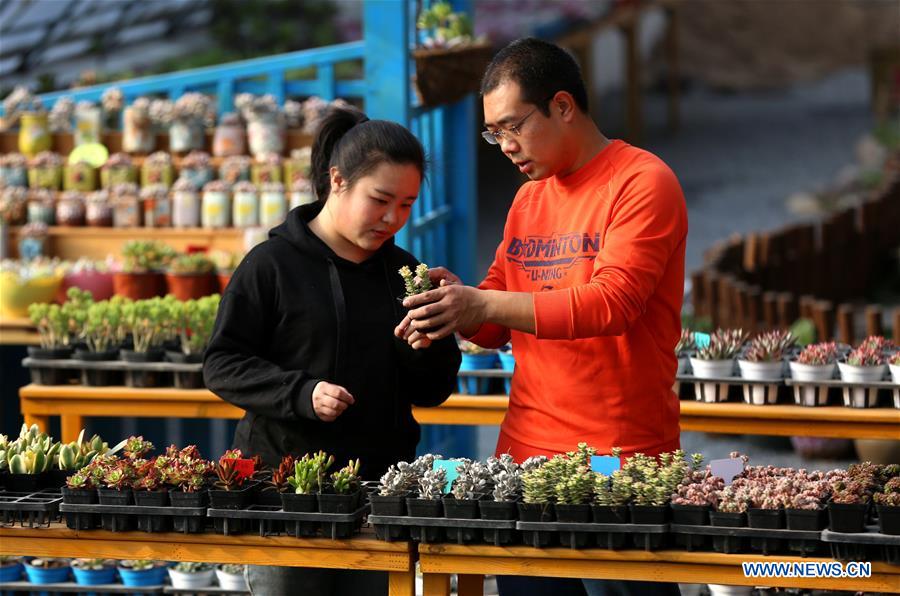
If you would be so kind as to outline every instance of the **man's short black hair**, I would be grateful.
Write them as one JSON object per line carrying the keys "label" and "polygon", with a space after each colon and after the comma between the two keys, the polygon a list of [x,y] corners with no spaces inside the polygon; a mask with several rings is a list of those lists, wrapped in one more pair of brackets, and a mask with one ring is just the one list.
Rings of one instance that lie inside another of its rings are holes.
{"label": "man's short black hair", "polygon": [[487,68],[481,82],[481,96],[489,93],[507,81],[514,81],[519,85],[523,101],[537,106],[545,116],[549,115],[549,101],[558,91],[565,91],[571,94],[582,112],[588,113],[588,97],[579,67],[570,54],[556,45],[531,37],[514,40],[496,54]]}

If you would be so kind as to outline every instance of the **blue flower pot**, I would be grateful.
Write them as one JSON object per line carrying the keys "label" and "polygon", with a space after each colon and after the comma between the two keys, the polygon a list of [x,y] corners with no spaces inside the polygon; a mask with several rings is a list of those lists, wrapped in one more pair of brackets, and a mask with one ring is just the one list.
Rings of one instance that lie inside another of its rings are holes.
{"label": "blue flower pot", "polygon": [[[497,354],[492,352],[485,354],[462,354],[462,358],[460,369],[466,371],[492,369],[497,368],[498,360]],[[484,394],[488,393],[490,379],[486,378],[468,377],[463,377],[458,379],[458,389],[460,393],[475,394]]]}
{"label": "blue flower pot", "polygon": [[68,581],[71,569],[70,567],[45,568],[35,567],[26,564],[24,567],[28,580],[34,584],[45,584],[60,583]]}
{"label": "blue flower pot", "polygon": [[143,587],[160,585],[164,584],[167,576],[167,568],[164,566],[157,566],[151,569],[141,570],[134,570],[122,567],[118,568],[123,584],[130,587]]}
{"label": "blue flower pot", "polygon": [[23,565],[19,562],[17,563],[0,566],[0,583],[19,581],[21,578],[23,570]]}
{"label": "blue flower pot", "polygon": [[[514,371],[515,367],[515,359],[513,353],[510,351],[502,351],[498,353],[501,367],[505,371]],[[505,379],[505,389],[508,396],[511,391],[511,379]]]}
{"label": "blue flower pot", "polygon": [[75,582],[80,585],[104,585],[116,583],[116,567],[105,567],[99,570],[87,569],[81,569],[73,566],[72,571],[75,578]]}

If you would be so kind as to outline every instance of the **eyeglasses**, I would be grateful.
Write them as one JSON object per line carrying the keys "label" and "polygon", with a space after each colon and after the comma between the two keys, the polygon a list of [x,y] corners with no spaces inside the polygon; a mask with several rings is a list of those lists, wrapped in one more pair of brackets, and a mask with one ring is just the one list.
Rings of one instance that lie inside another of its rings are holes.
{"label": "eyeglasses", "polygon": [[495,145],[500,144],[501,140],[505,138],[507,139],[511,138],[510,132],[517,136],[521,134],[520,130],[525,121],[539,108],[535,108],[522,118],[517,124],[509,126],[507,130],[498,129],[493,131],[487,130],[481,132],[481,135],[484,140],[490,144]]}

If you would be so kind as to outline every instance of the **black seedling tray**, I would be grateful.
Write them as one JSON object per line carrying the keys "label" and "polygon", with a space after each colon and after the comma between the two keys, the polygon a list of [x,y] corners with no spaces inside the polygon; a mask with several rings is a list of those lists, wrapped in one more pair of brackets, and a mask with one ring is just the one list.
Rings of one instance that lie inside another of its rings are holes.
{"label": "black seedling tray", "polygon": [[60,520],[60,505],[62,501],[62,496],[58,489],[47,489],[36,492],[0,492],[0,518],[2,525],[9,526],[19,523],[24,527],[46,527],[52,522]]}
{"label": "black seedling tray", "polygon": [[207,517],[223,520],[223,534],[228,535],[232,530],[233,520],[247,520],[259,522],[258,528],[261,536],[274,534],[273,526],[264,522],[271,521],[280,521],[284,522],[285,533],[299,537],[307,537],[301,534],[301,522],[313,522],[319,524],[325,538],[340,539],[348,538],[360,529],[363,521],[370,509],[370,505],[366,503],[353,512],[346,514],[340,514],[309,512],[285,512],[279,507],[270,506],[252,505],[244,509],[207,509]]}
{"label": "black seedling tray", "polygon": [[724,552],[736,552],[741,549],[738,545],[749,539],[751,543],[751,550],[757,550],[765,555],[782,551],[786,542],[789,548],[802,556],[815,553],[821,549],[821,531],[805,531],[781,529],[768,529],[744,527],[700,525],[670,524],[671,533],[692,536],[714,536],[714,542],[726,545]]}
{"label": "black seedling tray", "polygon": [[[196,533],[201,531],[206,513],[206,507],[139,506],[135,505],[68,504],[62,502],[59,506],[60,512],[75,515],[74,523],[79,524],[79,516],[109,515],[112,526],[111,531],[123,531],[117,528],[118,516],[124,515],[137,516],[137,526],[139,530],[147,532],[158,532],[171,531],[173,518],[192,518],[197,521],[201,522],[197,530],[197,524],[179,524],[180,533]],[[78,525],[81,530],[85,526]]]}
{"label": "black seedling tray", "polygon": [[847,561],[884,561],[895,565],[900,564],[900,535],[888,535],[879,533],[876,525],[867,526],[868,531],[861,533],[844,533],[825,530],[821,533],[821,540],[829,545],[833,557],[838,560]]}
{"label": "black seedling tray", "polygon": [[[487,530],[506,530],[511,531],[516,529],[516,520],[465,519],[440,517],[390,516],[376,516],[370,515],[368,519],[373,526],[403,526],[417,528],[463,528]],[[421,532],[418,542],[427,543],[442,543],[444,539],[430,540],[433,534],[426,532]],[[495,545],[500,546],[502,534],[495,531]],[[391,532],[385,532],[385,541],[392,541]],[[459,532],[457,542],[462,544],[462,533]]]}
{"label": "black seedling tray", "polygon": [[570,539],[568,544],[561,540],[561,545],[573,548],[584,548],[585,541],[578,538],[580,534],[594,534],[598,536],[597,545],[604,549],[603,538],[607,539],[609,544],[616,546],[621,545],[619,541],[612,539],[612,535],[625,534],[632,536],[634,545],[638,548],[648,551],[656,550],[661,547],[671,524],[622,524],[600,523],[528,522],[518,521],[515,528],[522,531],[566,533]]}

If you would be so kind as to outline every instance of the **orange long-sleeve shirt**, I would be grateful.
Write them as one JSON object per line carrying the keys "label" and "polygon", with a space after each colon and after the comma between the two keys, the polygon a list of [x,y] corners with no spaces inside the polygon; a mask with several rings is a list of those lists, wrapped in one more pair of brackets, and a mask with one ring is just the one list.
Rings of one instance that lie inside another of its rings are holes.
{"label": "orange long-sleeve shirt", "polygon": [[616,140],[579,169],[568,176],[529,182],[520,187],[509,212],[502,242],[480,288],[533,293],[536,333],[531,335],[488,323],[469,339],[484,347],[499,347],[511,339],[516,363],[508,411],[501,428],[497,453],[509,451],[519,461],[531,455],[565,452],[584,440],[606,454],[614,446],[621,446],[625,455],[638,452],[652,455],[679,447],[679,403],[672,390],[677,364],[674,349],[680,334],[680,315],[683,293],[687,216],[683,193],[674,173],[655,155]]}

